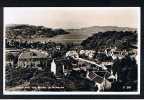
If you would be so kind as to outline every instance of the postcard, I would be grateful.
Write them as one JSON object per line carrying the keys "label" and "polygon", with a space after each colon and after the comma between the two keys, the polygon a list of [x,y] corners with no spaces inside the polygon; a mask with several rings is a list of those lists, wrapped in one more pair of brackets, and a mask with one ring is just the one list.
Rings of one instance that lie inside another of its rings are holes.
{"label": "postcard", "polygon": [[4,32],[3,36],[4,40],[3,47],[3,91],[4,95],[140,95],[140,25],[140,7],[4,7]]}

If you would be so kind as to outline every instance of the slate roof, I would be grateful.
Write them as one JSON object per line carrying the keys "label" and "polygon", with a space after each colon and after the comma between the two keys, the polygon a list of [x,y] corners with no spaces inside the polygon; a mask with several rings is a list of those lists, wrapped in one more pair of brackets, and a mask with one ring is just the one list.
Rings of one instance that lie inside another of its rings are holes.
{"label": "slate roof", "polygon": [[47,58],[48,56],[48,54],[37,50],[25,50],[27,51],[23,51],[19,56],[19,59],[33,59],[38,58],[36,59],[41,58]]}
{"label": "slate roof", "polygon": [[[100,84],[103,83],[105,78],[109,77],[107,76],[106,75],[104,79],[104,76],[101,76],[92,71],[90,71],[88,75],[89,79],[96,82]],[[108,81],[107,78],[105,81]]]}
{"label": "slate roof", "polygon": [[98,83],[102,83],[104,79],[102,78],[104,77],[101,77],[92,71],[91,72],[90,71],[88,75],[90,79],[97,82]]}

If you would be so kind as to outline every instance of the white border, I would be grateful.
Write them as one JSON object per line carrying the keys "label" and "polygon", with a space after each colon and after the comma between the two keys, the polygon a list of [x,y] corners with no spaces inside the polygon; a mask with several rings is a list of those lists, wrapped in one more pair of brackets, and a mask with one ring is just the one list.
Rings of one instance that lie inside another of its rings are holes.
{"label": "white border", "polygon": [[[48,92],[44,91],[46,92],[34,91],[6,91],[5,88],[5,59],[6,61],[5,56],[5,25],[4,20],[3,23],[4,23],[3,28],[4,31],[3,36],[3,41],[4,39],[3,44],[3,94],[6,95],[140,95],[140,49],[141,51],[140,44],[140,39],[141,41],[140,34],[140,29],[141,31],[140,27],[141,23],[140,25],[141,18],[140,20],[140,14],[141,8],[139,7],[131,7],[137,9],[138,20],[138,24],[137,28],[138,32],[138,56],[137,54],[138,60],[138,87],[137,85],[138,89],[137,92],[87,92],[89,91],[85,92],[68,92],[70,91],[66,92],[68,91],[64,92]],[[3,9],[3,13],[4,11],[5,6]],[[103,7],[97,7],[100,8],[105,8]],[[111,7],[109,8],[113,8],[115,7]],[[121,7],[119,8],[123,8],[125,7]],[[90,8],[89,6],[88,8]]]}

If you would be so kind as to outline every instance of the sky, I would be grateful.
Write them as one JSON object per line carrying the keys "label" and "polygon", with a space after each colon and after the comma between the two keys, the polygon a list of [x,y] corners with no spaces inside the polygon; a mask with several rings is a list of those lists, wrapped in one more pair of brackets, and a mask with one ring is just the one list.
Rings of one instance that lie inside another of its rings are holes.
{"label": "sky", "polygon": [[138,24],[139,26],[140,8],[136,7],[5,7],[4,10],[4,24],[25,24],[36,25],[45,26],[51,28],[78,28],[94,26],[111,26],[128,27],[137,28]]}

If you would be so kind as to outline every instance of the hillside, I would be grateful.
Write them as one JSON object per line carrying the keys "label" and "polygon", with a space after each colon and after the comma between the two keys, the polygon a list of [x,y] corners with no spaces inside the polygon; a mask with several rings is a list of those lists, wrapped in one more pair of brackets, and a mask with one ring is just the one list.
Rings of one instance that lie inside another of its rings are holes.
{"label": "hillside", "polygon": [[137,32],[135,31],[118,31],[120,32],[116,31],[107,31],[105,32],[99,32],[94,34],[93,36],[89,37],[85,40],[83,40],[81,44],[85,47],[88,48],[99,48],[112,47],[116,47],[120,49],[126,49],[135,48],[134,44],[135,46],[137,43]]}
{"label": "hillside", "polygon": [[50,38],[55,36],[58,35],[68,34],[69,33],[62,29],[55,29],[49,28],[42,26],[27,25],[25,24],[14,24],[10,25],[7,25],[6,28],[6,37],[9,38],[19,38],[23,39],[32,38],[30,39],[44,37]]}

